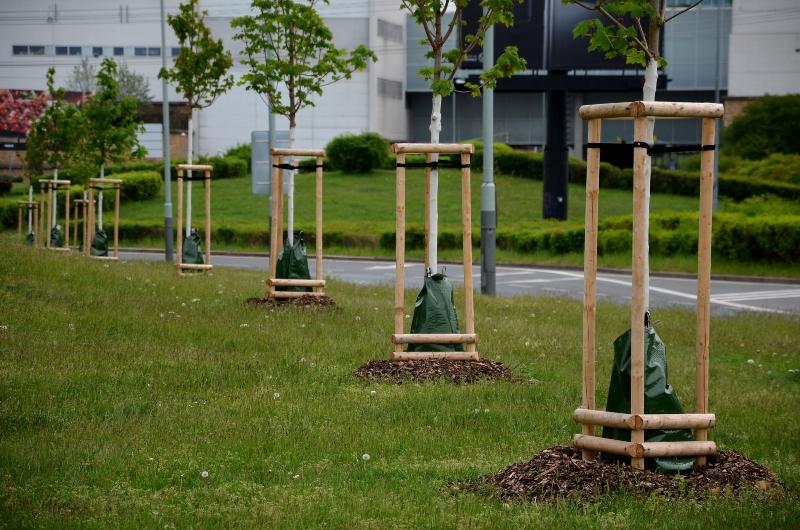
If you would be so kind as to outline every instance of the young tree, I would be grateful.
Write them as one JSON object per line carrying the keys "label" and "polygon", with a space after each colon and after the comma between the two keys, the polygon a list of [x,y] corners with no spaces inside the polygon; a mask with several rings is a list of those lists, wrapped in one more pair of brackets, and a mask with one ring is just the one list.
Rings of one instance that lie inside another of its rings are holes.
{"label": "young tree", "polygon": [[[39,173],[43,170],[45,165],[53,169],[53,177],[57,180],[59,169],[67,165],[76,159],[84,129],[84,122],[80,111],[73,105],[64,100],[64,89],[56,88],[54,78],[56,69],[49,67],[47,74],[47,85],[50,99],[50,103],[38,120],[33,123],[27,139],[26,164],[31,172]],[[61,230],[56,226],[57,212],[57,202],[52,206],[53,230]],[[32,197],[32,184],[29,190],[29,201]]]}
{"label": "young tree", "polygon": [[[103,61],[97,75],[97,91],[88,98],[82,109],[86,124],[83,144],[88,161],[100,167],[100,178],[104,178],[105,164],[144,156],[145,150],[139,143],[137,134],[144,130],[137,118],[137,102],[133,96],[121,97],[117,77],[117,65],[113,59],[108,58]],[[103,193],[101,189],[98,195],[98,231],[102,230]]]}
{"label": "young tree", "polygon": [[[335,47],[332,33],[316,10],[317,0],[253,0],[250,7],[254,14],[237,18],[232,23],[232,27],[238,30],[234,38],[244,43],[246,58],[241,62],[249,67],[249,71],[242,76],[241,84],[258,93],[268,104],[272,112],[284,116],[289,122],[289,146],[294,147],[298,112],[303,108],[314,105],[313,97],[322,95],[324,87],[340,80],[350,78],[355,71],[365,70],[370,60],[378,60],[374,53],[362,45],[349,52]],[[293,243],[294,172],[290,172],[288,180],[288,240]]]}
{"label": "young tree", "polygon": [[136,72],[129,68],[128,64],[124,62],[120,64],[117,79],[119,85],[120,95],[123,99],[129,96],[134,97],[139,103],[146,102],[150,102],[152,98],[149,92],[149,84],[147,78],[143,75]]}
{"label": "young tree", "polygon": [[96,68],[89,61],[89,57],[82,57],[80,64],[74,66],[66,84],[66,88],[71,91],[79,92],[85,97],[92,93],[96,90]]}
{"label": "young tree", "polygon": [[[421,69],[418,73],[430,83],[432,94],[432,107],[429,130],[431,143],[438,143],[441,129],[441,100],[454,91],[454,79],[464,59],[478,44],[482,45],[487,28],[496,24],[513,25],[513,6],[523,0],[480,0],[482,14],[474,25],[474,33],[466,33],[464,29],[468,22],[464,17],[464,9],[471,0],[401,0],[401,4],[424,29],[425,37],[421,44],[428,46],[427,57],[432,61],[432,65]],[[498,79],[510,76],[526,67],[526,62],[519,56],[517,47],[509,45],[497,59],[495,65],[481,74],[480,85],[467,82],[466,86],[475,97],[480,95],[482,86],[494,88]],[[434,168],[431,172],[429,257],[431,272],[437,273],[438,201],[438,171]],[[445,50],[449,37],[455,33],[462,33],[454,48]],[[451,17],[448,23],[447,16]]]}
{"label": "young tree", "polygon": [[[561,0],[565,4],[575,4],[583,8],[597,13],[598,17],[579,22],[573,29],[573,37],[589,37],[589,50],[603,52],[608,59],[624,57],[627,63],[645,67],[645,75],[643,89],[643,101],[655,101],[659,68],[666,66],[666,60],[660,55],[659,48],[662,28],[665,24],[700,4],[702,0],[693,3],[665,18],[666,0],[596,0],[594,3],[582,0]],[[650,178],[651,174],[650,158],[648,156],[645,171],[645,182],[647,199],[645,232],[649,233]],[[645,309],[649,308],[649,252],[645,252]],[[655,119],[649,118],[647,136],[653,142]]]}
{"label": "young tree", "polygon": [[[191,109],[191,113],[188,124],[188,146],[187,159],[190,165],[193,161],[193,125],[196,121],[196,114],[198,110],[209,106],[233,85],[233,77],[228,73],[233,64],[232,56],[224,47],[222,40],[214,40],[205,22],[206,11],[197,11],[198,0],[190,0],[179,5],[179,14],[168,16],[168,23],[175,33],[180,43],[180,51],[172,69],[161,69],[158,77],[173,83],[186,99]],[[187,188],[186,237],[191,235],[191,195],[192,185],[190,180]]]}

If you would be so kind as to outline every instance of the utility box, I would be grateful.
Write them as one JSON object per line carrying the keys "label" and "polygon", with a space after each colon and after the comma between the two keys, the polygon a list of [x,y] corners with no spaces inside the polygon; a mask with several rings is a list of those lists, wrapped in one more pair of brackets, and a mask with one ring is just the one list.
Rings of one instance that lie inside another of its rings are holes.
{"label": "utility box", "polygon": [[[272,161],[269,152],[269,131],[251,131],[251,161],[252,193],[258,195],[269,195],[271,191]],[[275,131],[275,143],[274,148],[289,148],[289,131]]]}

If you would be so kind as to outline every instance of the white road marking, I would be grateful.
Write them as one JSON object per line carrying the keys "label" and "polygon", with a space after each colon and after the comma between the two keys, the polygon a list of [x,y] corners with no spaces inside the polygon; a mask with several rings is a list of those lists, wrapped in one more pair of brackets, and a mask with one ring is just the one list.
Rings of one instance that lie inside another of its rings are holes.
{"label": "white road marking", "polygon": [[522,284],[545,283],[557,282],[572,281],[576,281],[584,279],[576,277],[574,278],[557,278],[535,279],[512,280],[504,283],[513,284]]}
{"label": "white road marking", "polygon": [[715,300],[736,301],[756,300],[767,299],[775,299],[796,298],[800,297],[800,289],[788,289],[786,290],[758,291],[731,293],[720,294],[713,297]]}

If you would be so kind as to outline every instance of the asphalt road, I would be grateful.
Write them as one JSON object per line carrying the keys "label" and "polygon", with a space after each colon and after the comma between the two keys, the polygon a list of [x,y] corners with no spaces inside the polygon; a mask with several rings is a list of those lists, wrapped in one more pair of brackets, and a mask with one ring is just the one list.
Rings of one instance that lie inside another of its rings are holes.
{"label": "asphalt road", "polygon": [[[712,280],[711,293],[712,313],[718,315],[741,311],[800,314],[800,284],[751,281]],[[583,273],[579,270],[514,266],[498,266],[497,271],[497,294],[506,296],[535,295],[560,296],[583,299]],[[385,261],[325,258],[325,276],[356,284],[393,284],[395,276],[395,262]],[[696,302],[696,280],[689,278],[654,276],[651,280],[651,307],[682,306],[693,308]],[[628,303],[631,297],[631,279],[629,273],[598,273],[597,294],[599,300],[610,300],[621,303]],[[215,254],[212,259],[214,266],[268,270],[269,261],[267,256]],[[406,287],[422,287],[423,263],[406,263]],[[154,261],[163,259],[163,253],[129,250],[120,252],[121,259]],[[444,265],[447,276],[456,283],[463,282],[463,269],[462,265]],[[474,284],[478,290],[481,282],[479,266],[473,266]],[[313,259],[308,259],[313,277],[315,264]]]}

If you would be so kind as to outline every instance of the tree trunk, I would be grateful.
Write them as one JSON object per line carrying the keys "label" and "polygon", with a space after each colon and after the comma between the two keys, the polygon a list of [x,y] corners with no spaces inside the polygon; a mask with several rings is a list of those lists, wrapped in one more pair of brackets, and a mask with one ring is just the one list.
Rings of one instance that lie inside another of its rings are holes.
{"label": "tree trunk", "polygon": [[[436,274],[438,269],[438,169],[432,169],[430,179],[430,200],[429,204],[430,216],[430,231],[428,241],[429,267],[432,274]],[[434,94],[432,98],[432,110],[429,128],[430,132],[430,143],[439,143],[441,127],[441,110],[442,96],[438,94]],[[438,160],[438,154],[433,154],[431,158],[433,162]]]}
{"label": "tree trunk", "polygon": [[[287,210],[287,239],[290,246],[293,246],[294,220],[294,201],[295,179],[295,171],[290,169],[287,173],[288,175]],[[296,124],[292,123],[289,130],[289,149],[293,149],[295,142],[296,128]],[[285,163],[292,163],[294,157],[288,157]]]}
{"label": "tree trunk", "polygon": [[32,234],[32,223],[33,217],[32,219],[33,211],[31,207],[33,200],[33,185],[31,184],[29,185],[28,202],[28,207],[27,218],[28,230],[27,234]]}
{"label": "tree trunk", "polygon": [[[644,265],[645,271],[645,287],[644,306],[646,311],[649,311],[650,287],[649,244],[649,236],[651,173],[651,158],[648,156],[646,160],[645,171],[646,206],[645,225],[645,232],[648,236],[646,241],[647,247],[643,255],[645,256]],[[658,73],[657,61],[654,59],[650,59],[645,70],[645,80],[643,88],[643,101],[654,101],[656,92]],[[654,139],[654,132],[655,118],[648,118],[648,126],[647,133],[648,141],[652,146]]]}
{"label": "tree trunk", "polygon": [[[97,217],[98,221],[98,228],[102,230],[103,228],[103,191],[102,186],[98,193],[98,213]],[[104,162],[100,168],[100,179],[104,179]]]}
{"label": "tree trunk", "polygon": [[[192,180],[191,182],[192,171],[190,170],[186,172],[189,179],[187,183],[186,204],[186,229],[185,236],[188,237],[191,232],[192,206]],[[188,135],[187,158],[187,164],[193,164],[193,140],[195,120],[195,115],[196,109],[192,108],[188,122]]]}
{"label": "tree trunk", "polygon": [[[52,215],[52,226],[55,227],[57,222],[57,207],[58,203],[57,198],[57,189],[56,185],[53,185],[53,191],[52,198],[53,196]],[[54,180],[58,180],[58,168],[54,168]],[[47,237],[49,238],[50,236],[48,233]]]}

